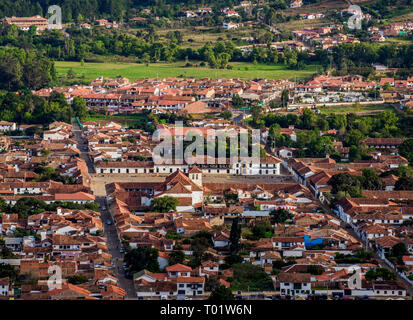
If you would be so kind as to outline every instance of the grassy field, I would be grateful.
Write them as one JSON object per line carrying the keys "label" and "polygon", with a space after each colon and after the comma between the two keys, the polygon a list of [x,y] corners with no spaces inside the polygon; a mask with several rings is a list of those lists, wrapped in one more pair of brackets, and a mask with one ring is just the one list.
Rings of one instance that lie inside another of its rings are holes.
{"label": "grassy field", "polygon": [[100,76],[113,78],[119,75],[134,80],[159,77],[163,78],[170,77],[190,77],[201,78],[205,77],[214,78],[233,78],[250,79],[257,78],[280,79],[294,78],[301,79],[309,77],[321,68],[314,65],[307,66],[305,70],[289,70],[283,65],[255,65],[251,63],[229,63],[234,68],[230,69],[211,69],[207,67],[184,67],[184,62],[170,63],[158,63],[149,65],[132,63],[117,63],[113,62],[103,63],[85,63],[83,68],[79,62],[55,62],[55,64],[58,76],[65,77],[71,68],[79,78],[83,76],[85,80],[89,81],[95,79]]}
{"label": "grassy field", "polygon": [[388,110],[394,110],[394,109],[391,105],[385,104],[381,104],[383,105],[361,105],[358,109],[353,106],[322,107],[318,107],[318,108],[322,114],[344,113],[349,113],[366,114],[372,114]]}
{"label": "grassy field", "polygon": [[208,42],[214,43],[218,41],[225,41],[235,39],[232,41],[239,40],[245,37],[251,37],[251,35],[254,31],[254,27],[243,27],[239,29],[235,30],[225,30],[220,27],[211,27],[196,26],[192,27],[167,29],[157,31],[157,33],[166,43],[169,39],[167,37],[167,33],[171,31],[180,31],[183,36],[182,43],[179,45],[183,48],[199,48],[203,46]]}

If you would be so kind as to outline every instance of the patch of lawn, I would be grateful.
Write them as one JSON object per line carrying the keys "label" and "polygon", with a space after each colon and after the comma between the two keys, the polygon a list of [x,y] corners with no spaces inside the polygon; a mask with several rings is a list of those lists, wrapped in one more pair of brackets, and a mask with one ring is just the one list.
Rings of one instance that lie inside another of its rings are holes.
{"label": "patch of lawn", "polygon": [[357,108],[353,106],[340,106],[322,107],[318,107],[318,108],[322,114],[343,113],[373,113],[380,112],[388,110],[394,110],[394,109],[391,105],[385,104],[381,104],[383,105],[362,105],[358,108]]}
{"label": "patch of lawn", "polygon": [[279,79],[303,79],[309,77],[315,73],[322,67],[314,65],[307,66],[304,70],[289,70],[285,65],[270,65],[247,63],[230,63],[233,69],[211,69],[207,67],[184,67],[185,62],[167,63],[157,63],[146,65],[145,64],[113,62],[99,63],[84,63],[83,67],[79,62],[73,62],[59,61],[55,63],[58,77],[65,77],[71,68],[76,75],[76,79],[90,81],[100,76],[113,78],[119,75],[134,80],[159,77],[163,78],[172,77],[187,77],[202,78],[206,77],[214,79],[219,78],[229,78],[252,79],[256,78]]}

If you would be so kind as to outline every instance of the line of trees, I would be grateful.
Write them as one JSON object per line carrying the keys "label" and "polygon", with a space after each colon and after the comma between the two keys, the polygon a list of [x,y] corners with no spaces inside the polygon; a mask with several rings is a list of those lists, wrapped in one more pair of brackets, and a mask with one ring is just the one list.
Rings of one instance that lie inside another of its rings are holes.
{"label": "line of trees", "polygon": [[83,99],[79,97],[75,97],[72,104],[68,104],[66,99],[62,93],[53,92],[47,100],[41,97],[34,95],[28,90],[22,90],[17,93],[11,92],[0,94],[0,119],[7,121],[12,121],[17,123],[36,124],[42,123],[42,124],[46,125],[54,121],[61,121],[69,123],[73,117],[83,118],[87,113],[86,105]]}

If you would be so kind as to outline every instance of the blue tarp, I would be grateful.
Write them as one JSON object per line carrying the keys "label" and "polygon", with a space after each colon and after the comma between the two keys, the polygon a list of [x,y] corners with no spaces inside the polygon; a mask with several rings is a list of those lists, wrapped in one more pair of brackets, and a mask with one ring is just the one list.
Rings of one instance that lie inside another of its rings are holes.
{"label": "blue tarp", "polygon": [[306,249],[308,247],[310,247],[316,245],[321,245],[323,243],[323,239],[322,238],[318,238],[313,240],[310,240],[310,237],[308,235],[304,235],[304,240]]}

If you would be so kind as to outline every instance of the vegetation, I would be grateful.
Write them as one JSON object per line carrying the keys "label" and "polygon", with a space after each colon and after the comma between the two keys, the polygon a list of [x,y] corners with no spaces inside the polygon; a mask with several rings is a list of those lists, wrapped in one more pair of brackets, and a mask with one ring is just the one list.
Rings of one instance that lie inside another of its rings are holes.
{"label": "vegetation", "polygon": [[224,287],[226,286],[220,285],[212,291],[210,296],[209,296],[208,300],[215,301],[223,301],[234,300],[234,296],[232,293],[231,289]]}
{"label": "vegetation", "polygon": [[181,250],[174,250],[169,254],[168,261],[169,265],[173,265],[179,263],[183,263],[185,256],[184,252]]}
{"label": "vegetation", "polygon": [[386,268],[377,268],[374,270],[369,270],[365,275],[366,280],[370,281],[373,280],[377,280],[379,279],[388,281],[391,280],[396,280],[396,278],[397,278],[395,273],[391,271]]}
{"label": "vegetation", "polygon": [[232,266],[234,274],[234,277],[231,283],[231,289],[236,290],[263,291],[273,290],[272,279],[268,276],[260,266],[253,265],[249,263],[244,263],[240,264],[236,264]]}
{"label": "vegetation", "polygon": [[92,202],[84,204],[80,204],[69,202],[65,202],[57,201],[50,204],[32,197],[23,197],[17,201],[15,205],[7,205],[2,198],[0,202],[0,207],[1,211],[8,213],[17,213],[20,219],[27,219],[28,216],[40,213],[46,211],[55,211],[59,207],[71,209],[82,210],[86,209],[90,210],[99,211],[98,203]]}
{"label": "vegetation", "polygon": [[288,220],[293,218],[293,214],[288,211],[289,210],[283,209],[276,209],[278,210],[273,210],[270,214],[272,223],[284,223]]}
{"label": "vegetation", "polygon": [[156,212],[166,213],[172,211],[176,211],[176,208],[178,204],[178,199],[175,198],[170,196],[163,196],[165,197],[155,198],[152,201],[153,210]]}
{"label": "vegetation", "polygon": [[373,253],[372,252],[368,252],[362,249],[358,249],[351,255],[345,255],[341,253],[336,253],[335,259],[334,259],[337,264],[354,263],[365,263],[369,262],[372,258],[373,257]]}
{"label": "vegetation", "polygon": [[143,247],[139,247],[128,251],[125,255],[124,260],[129,267],[132,273],[138,272],[145,269],[151,272],[159,272],[159,265],[157,260],[158,256],[158,250],[155,248]]}
{"label": "vegetation", "polygon": [[[82,67],[80,62],[62,61],[57,61],[55,64],[57,77],[65,80],[66,83],[86,83],[100,76],[114,78],[119,75],[126,77],[132,80],[139,79],[161,77],[165,78],[170,77],[190,77],[199,78],[208,77],[213,79],[220,78],[228,78],[255,79],[258,74],[269,79],[283,79],[292,78],[296,75],[298,79],[303,79],[311,77],[317,71],[317,66],[313,65],[308,65],[305,69],[296,71],[290,70],[285,66],[280,64],[272,65],[258,64],[254,64],[247,62],[230,62],[231,69],[211,69],[205,66],[194,67],[185,67],[185,62],[161,62],[148,64],[124,62],[86,62]],[[74,72],[76,77],[69,81],[66,80],[68,72],[71,68]]]}
{"label": "vegetation", "polygon": [[237,254],[240,249],[241,228],[241,227],[239,223],[239,218],[235,218],[232,223],[230,235],[230,250],[231,254]]}
{"label": "vegetation", "polygon": [[8,264],[1,263],[0,266],[0,278],[9,277],[12,282],[15,281],[18,275],[18,271],[12,266]]}
{"label": "vegetation", "polygon": [[68,278],[68,282],[75,285],[82,284],[88,282],[88,278],[84,275],[80,274],[75,274],[77,275],[69,276]]}
{"label": "vegetation", "polygon": [[64,184],[73,184],[75,183],[74,179],[70,176],[64,176],[60,174],[52,167],[48,167],[40,165],[38,167],[33,170],[37,173],[37,174],[34,180],[38,182],[54,180],[53,181],[61,182]]}

